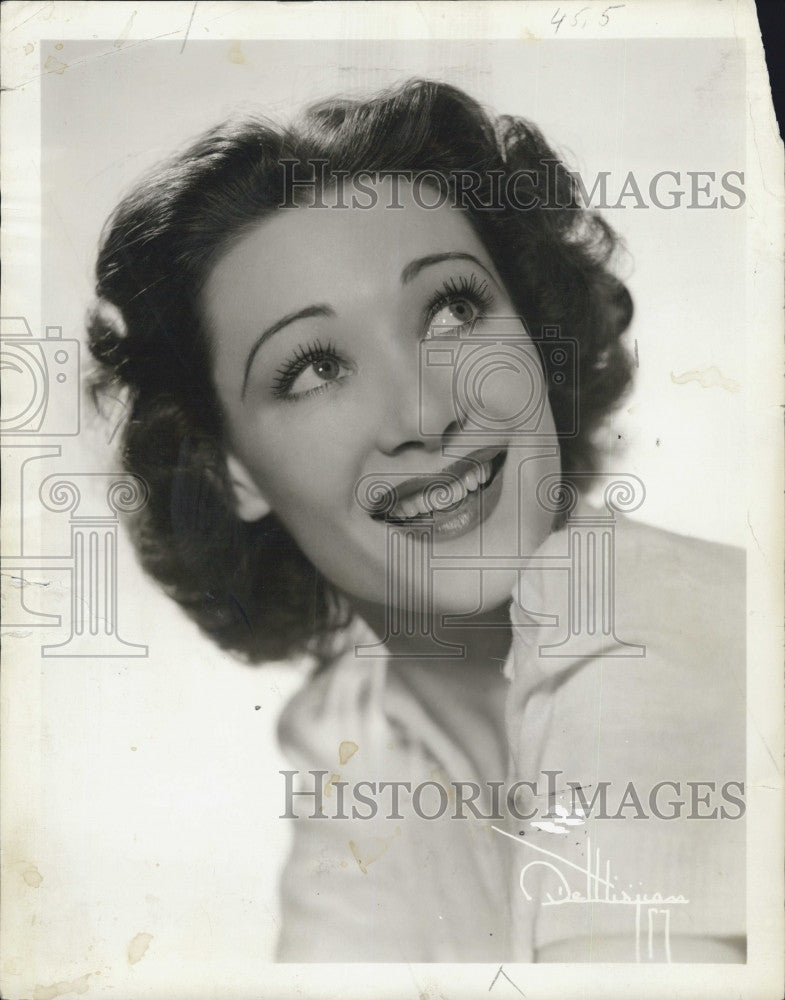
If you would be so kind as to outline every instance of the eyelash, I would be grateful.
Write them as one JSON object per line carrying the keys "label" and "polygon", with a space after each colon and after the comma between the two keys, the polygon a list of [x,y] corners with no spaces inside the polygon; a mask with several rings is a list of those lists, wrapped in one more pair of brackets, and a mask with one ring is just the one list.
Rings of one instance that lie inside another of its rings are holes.
{"label": "eyelash", "polygon": [[[298,346],[291,357],[277,370],[271,388],[273,396],[283,401],[296,401],[322,392],[335,386],[336,382],[328,382],[291,396],[290,390],[297,377],[311,364],[331,357],[342,364],[346,364],[331,341],[324,345],[317,339],[304,346]],[[479,278],[473,273],[469,276],[447,279],[442,286],[430,299],[425,310],[426,328],[430,329],[431,322],[441,309],[460,299],[467,299],[477,308],[479,318],[487,313],[493,305],[493,297],[489,289],[487,280]],[[458,329],[469,324],[457,324],[453,329]]]}
{"label": "eyelash", "polygon": [[327,357],[331,357],[343,363],[334,345],[331,341],[324,345],[317,339],[304,346],[298,346],[291,357],[278,369],[272,383],[272,392],[275,397],[286,401],[295,400],[320,392],[329,387],[332,383],[325,382],[323,386],[316,387],[293,396],[288,394],[292,385],[301,372],[305,370],[308,366]]}
{"label": "eyelash", "polygon": [[[429,327],[435,315],[443,308],[458,299],[467,299],[479,310],[479,316],[485,315],[493,306],[493,298],[486,279],[480,279],[473,272],[469,277],[463,276],[447,279],[440,290],[433,297],[430,301],[427,308],[427,323]],[[456,324],[457,328],[462,325]]]}

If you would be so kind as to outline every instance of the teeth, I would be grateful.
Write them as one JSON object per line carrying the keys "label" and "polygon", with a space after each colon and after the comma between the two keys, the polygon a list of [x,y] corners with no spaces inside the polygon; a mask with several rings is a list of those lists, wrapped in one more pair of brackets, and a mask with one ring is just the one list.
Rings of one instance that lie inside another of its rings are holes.
{"label": "teeth", "polygon": [[450,484],[449,490],[444,490],[446,494],[439,505],[441,507],[448,507],[464,499],[468,493],[465,485],[460,479]]}
{"label": "teeth", "polygon": [[423,491],[398,502],[392,513],[394,517],[409,519],[451,506],[457,502],[464,500],[469,493],[477,490],[479,486],[485,485],[490,478],[492,470],[492,462],[486,462],[475,468],[468,469],[457,479],[451,483],[451,488],[441,504],[434,502],[431,507],[426,503]]}

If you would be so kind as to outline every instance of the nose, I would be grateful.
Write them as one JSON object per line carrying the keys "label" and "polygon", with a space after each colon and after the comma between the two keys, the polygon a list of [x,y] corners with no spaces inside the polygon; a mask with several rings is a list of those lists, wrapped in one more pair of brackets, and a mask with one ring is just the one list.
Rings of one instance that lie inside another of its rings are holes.
{"label": "nose", "polygon": [[460,433],[462,426],[461,416],[456,407],[450,375],[423,364],[417,353],[403,357],[405,351],[399,351],[388,370],[382,373],[376,387],[379,419],[377,434],[377,446],[384,455],[393,457],[411,450],[437,452],[452,436]]}

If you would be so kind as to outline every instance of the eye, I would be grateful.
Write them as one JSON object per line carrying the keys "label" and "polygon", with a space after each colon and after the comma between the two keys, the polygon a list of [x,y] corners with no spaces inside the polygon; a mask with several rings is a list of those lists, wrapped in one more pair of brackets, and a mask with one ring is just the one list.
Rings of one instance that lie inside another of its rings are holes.
{"label": "eye", "polygon": [[431,316],[430,327],[439,329],[461,327],[470,323],[480,315],[479,308],[466,298],[459,297],[452,300],[441,307]]}
{"label": "eye", "polygon": [[289,385],[289,396],[299,396],[309,393],[315,389],[320,389],[324,384],[338,380],[350,372],[336,356],[327,354],[323,357],[312,361],[303,368]]}
{"label": "eye", "polygon": [[484,317],[493,309],[494,301],[489,289],[487,280],[479,278],[476,274],[449,277],[435,293],[428,303],[425,329],[433,334],[461,332],[470,327],[475,321]]}
{"label": "eye", "polygon": [[278,398],[288,400],[300,399],[323,391],[339,383],[348,375],[352,373],[352,368],[341,359],[332,345],[323,346],[317,341],[304,348],[298,348],[294,356],[285,363],[278,371],[272,385],[272,394]]}

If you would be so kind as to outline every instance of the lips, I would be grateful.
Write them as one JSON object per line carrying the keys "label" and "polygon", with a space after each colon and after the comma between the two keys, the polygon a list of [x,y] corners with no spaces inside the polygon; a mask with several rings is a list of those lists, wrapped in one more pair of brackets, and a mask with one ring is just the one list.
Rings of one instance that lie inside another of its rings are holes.
{"label": "lips", "polygon": [[489,487],[494,481],[506,458],[506,449],[494,446],[480,449],[455,461],[434,475],[411,477],[377,498],[377,510],[371,514],[374,519],[396,523],[408,523],[431,519],[435,516],[440,519],[446,514],[458,510]]}

